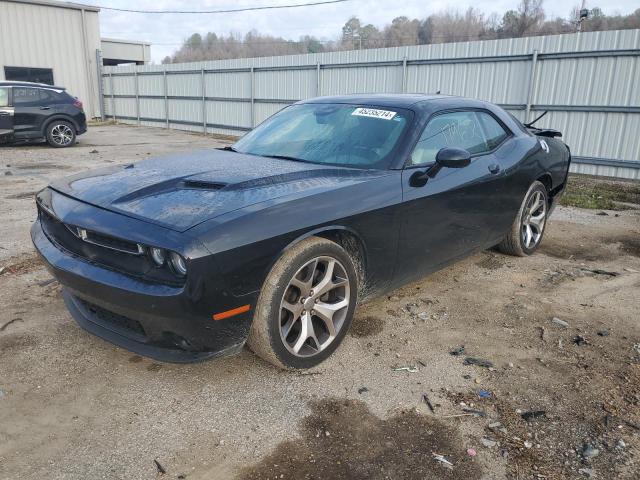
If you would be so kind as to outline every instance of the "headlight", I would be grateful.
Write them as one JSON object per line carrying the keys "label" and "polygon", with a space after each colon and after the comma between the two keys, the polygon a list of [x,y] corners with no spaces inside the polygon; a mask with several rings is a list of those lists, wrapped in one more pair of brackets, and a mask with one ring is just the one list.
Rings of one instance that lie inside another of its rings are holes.
{"label": "headlight", "polygon": [[150,255],[152,259],[157,266],[162,266],[164,263],[166,259],[166,252],[164,249],[152,247],[150,249]]}
{"label": "headlight", "polygon": [[185,276],[187,272],[187,268],[185,259],[177,253],[171,252],[170,256],[171,262],[172,267],[177,274],[181,276]]}

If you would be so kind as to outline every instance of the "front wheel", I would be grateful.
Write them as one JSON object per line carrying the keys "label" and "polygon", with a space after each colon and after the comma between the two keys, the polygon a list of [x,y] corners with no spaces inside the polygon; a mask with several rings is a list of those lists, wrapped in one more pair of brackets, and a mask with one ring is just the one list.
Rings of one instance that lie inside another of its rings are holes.
{"label": "front wheel", "polygon": [[49,145],[55,148],[63,148],[71,146],[75,144],[76,134],[74,126],[69,122],[58,120],[56,120],[49,124],[46,131],[46,140]]}
{"label": "front wheel", "polygon": [[357,299],[357,274],[352,259],[342,247],[335,243],[319,237],[311,237],[300,242],[285,252],[271,270],[261,291],[247,342],[250,349],[263,359],[281,368],[304,369],[316,366],[330,356],[342,341],[351,324]]}
{"label": "front wheel", "polygon": [[548,194],[545,186],[540,181],[534,181],[525,196],[518,214],[514,220],[510,231],[503,241],[498,245],[498,249],[504,253],[516,256],[527,256],[532,254],[537,249],[541,242],[546,224],[549,207],[548,200]]}

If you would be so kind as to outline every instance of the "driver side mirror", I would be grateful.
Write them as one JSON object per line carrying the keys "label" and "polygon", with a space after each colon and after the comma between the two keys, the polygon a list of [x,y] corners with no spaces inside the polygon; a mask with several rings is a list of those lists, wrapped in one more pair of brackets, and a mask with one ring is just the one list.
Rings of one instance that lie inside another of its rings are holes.
{"label": "driver side mirror", "polygon": [[460,168],[468,166],[471,160],[471,155],[467,150],[458,148],[446,147],[439,150],[436,156],[436,163],[442,167],[453,168]]}
{"label": "driver side mirror", "polygon": [[458,148],[446,147],[439,150],[436,155],[436,161],[430,168],[425,171],[416,171],[410,178],[410,185],[414,187],[420,187],[425,185],[429,178],[434,178],[443,167],[450,168],[462,168],[468,166],[471,161],[471,155],[467,150]]}

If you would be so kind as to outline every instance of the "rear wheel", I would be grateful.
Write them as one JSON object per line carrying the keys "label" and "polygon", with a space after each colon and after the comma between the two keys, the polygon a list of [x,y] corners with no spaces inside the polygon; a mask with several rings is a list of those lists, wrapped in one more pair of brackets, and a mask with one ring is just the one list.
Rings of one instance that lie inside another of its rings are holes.
{"label": "rear wheel", "polygon": [[531,186],[525,196],[518,214],[514,220],[510,231],[503,241],[498,245],[498,249],[504,253],[517,256],[525,256],[530,255],[537,249],[541,242],[546,224],[548,212],[548,193],[545,186],[540,181],[535,181]]}
{"label": "rear wheel", "polygon": [[74,126],[68,122],[60,120],[55,120],[47,126],[46,135],[47,144],[55,148],[63,148],[71,146],[75,144],[76,134]]}
{"label": "rear wheel", "polygon": [[313,367],[328,358],[339,345],[351,324],[357,298],[357,277],[352,258],[338,244],[319,237],[311,237],[302,241],[284,253],[272,269],[261,291],[247,343],[251,350],[265,360],[281,368],[305,369]]}

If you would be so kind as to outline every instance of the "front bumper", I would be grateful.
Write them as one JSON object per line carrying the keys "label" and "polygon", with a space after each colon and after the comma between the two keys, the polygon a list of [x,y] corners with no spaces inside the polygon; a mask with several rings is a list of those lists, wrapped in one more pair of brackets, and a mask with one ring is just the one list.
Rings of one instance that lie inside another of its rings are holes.
{"label": "front bumper", "polygon": [[133,352],[161,361],[181,363],[192,362],[235,353],[241,349],[246,339],[252,315],[251,311],[221,321],[214,321],[211,314],[249,303],[254,306],[255,298],[234,297],[208,279],[199,279],[196,287],[188,281],[184,286],[172,286],[146,282],[107,268],[71,253],[49,238],[38,219],[31,229],[32,240],[37,251],[44,260],[48,269],[63,287],[64,300],[70,312],[79,325],[91,333]]}

